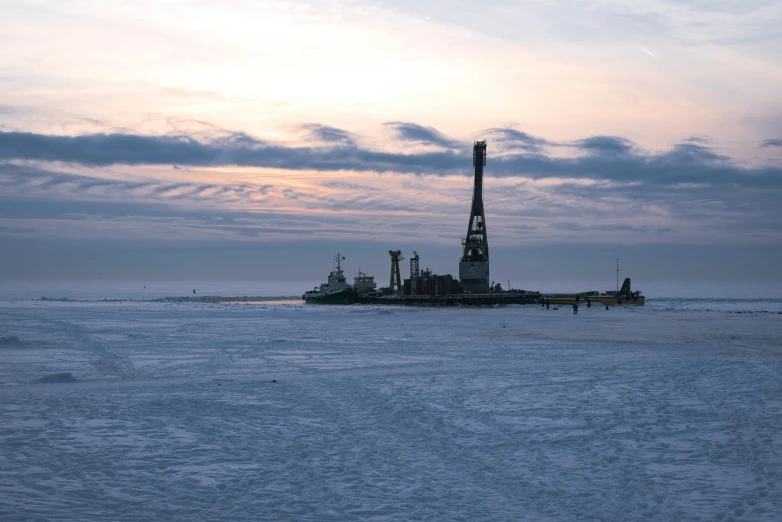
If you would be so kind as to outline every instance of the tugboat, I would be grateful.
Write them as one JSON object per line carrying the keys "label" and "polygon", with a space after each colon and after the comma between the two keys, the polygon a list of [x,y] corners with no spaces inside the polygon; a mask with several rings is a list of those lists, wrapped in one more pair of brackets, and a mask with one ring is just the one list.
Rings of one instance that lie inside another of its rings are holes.
{"label": "tugboat", "polygon": [[306,303],[327,304],[350,304],[356,302],[357,291],[347,283],[341,265],[341,261],[345,259],[338,252],[335,257],[335,267],[329,275],[327,283],[322,284],[311,291],[307,291],[302,297]]}

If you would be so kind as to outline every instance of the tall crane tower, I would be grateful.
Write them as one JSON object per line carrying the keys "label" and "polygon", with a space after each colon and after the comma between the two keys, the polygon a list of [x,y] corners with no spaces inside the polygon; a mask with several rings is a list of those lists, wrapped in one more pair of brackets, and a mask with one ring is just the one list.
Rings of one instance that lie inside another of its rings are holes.
{"label": "tall crane tower", "polygon": [[459,278],[465,292],[472,293],[481,293],[488,292],[490,283],[489,274],[489,249],[484,211],[482,187],[483,177],[483,168],[486,164],[486,141],[475,141],[473,151],[473,164],[475,169],[472,205],[466,237],[462,239],[463,255],[459,264]]}
{"label": "tall crane tower", "polygon": [[391,257],[391,265],[390,282],[389,287],[395,292],[401,294],[402,292],[402,281],[400,275],[399,261],[404,259],[401,255],[401,251],[397,250],[393,251],[389,249],[389,253]]}

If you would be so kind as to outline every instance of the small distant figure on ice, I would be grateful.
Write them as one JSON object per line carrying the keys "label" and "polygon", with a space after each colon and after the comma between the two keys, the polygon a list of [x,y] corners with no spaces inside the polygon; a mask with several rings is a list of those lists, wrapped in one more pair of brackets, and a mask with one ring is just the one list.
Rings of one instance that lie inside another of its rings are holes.
{"label": "small distant figure on ice", "polygon": [[578,313],[578,303],[575,303],[571,306],[573,306],[573,313],[576,314]]}
{"label": "small distant figure on ice", "polygon": [[548,299],[546,299],[546,309],[549,310],[550,308],[550,300]]}
{"label": "small distant figure on ice", "polygon": [[591,301],[587,296],[587,308],[590,308],[591,306]]}
{"label": "small distant figure on ice", "polygon": [[196,290],[194,288],[193,290],[193,294],[196,294]]}

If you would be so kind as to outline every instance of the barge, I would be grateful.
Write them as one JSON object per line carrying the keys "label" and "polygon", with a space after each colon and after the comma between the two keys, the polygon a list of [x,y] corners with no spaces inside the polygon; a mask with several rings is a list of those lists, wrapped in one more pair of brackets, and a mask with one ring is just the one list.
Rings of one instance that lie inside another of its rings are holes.
{"label": "barge", "polygon": [[[411,260],[412,277],[405,280],[399,291],[390,286],[378,289],[373,277],[359,270],[352,284],[348,283],[342,268],[343,256],[338,253],[335,257],[335,267],[328,276],[327,282],[302,295],[304,302],[314,304],[339,304],[343,305],[358,304],[407,306],[480,306],[517,305],[546,305],[563,306],[577,304],[584,306],[590,305],[611,306],[645,305],[645,298],[640,291],[631,291],[631,278],[626,278],[620,290],[603,292],[591,291],[568,293],[542,293],[538,291],[518,290],[503,290],[500,284],[493,284],[488,292],[466,292],[458,281],[449,276],[436,276],[428,270],[417,271],[419,257],[417,253]],[[398,272],[399,251],[393,251],[392,279]]]}
{"label": "barge", "polygon": [[[410,277],[402,281],[399,263],[403,259],[401,250],[388,250],[391,257],[391,269],[389,286],[378,290],[373,277],[359,271],[352,285],[346,281],[341,262],[346,259],[338,253],[335,257],[335,267],[329,275],[327,282],[312,290],[304,293],[302,297],[306,303],[321,304],[364,304],[420,306],[488,306],[518,304],[548,304],[560,305],[593,303],[608,306],[645,304],[645,299],[640,292],[631,292],[629,277],[622,288],[604,293],[588,292],[544,295],[536,291],[504,289],[490,279],[489,247],[482,191],[483,168],[486,164],[486,141],[476,141],[473,148],[474,183],[472,203],[466,237],[461,239],[462,255],[459,261],[459,277],[433,274],[430,270],[421,270],[419,265],[420,259],[416,251],[410,261]],[[618,262],[617,258],[617,284],[618,280]]]}

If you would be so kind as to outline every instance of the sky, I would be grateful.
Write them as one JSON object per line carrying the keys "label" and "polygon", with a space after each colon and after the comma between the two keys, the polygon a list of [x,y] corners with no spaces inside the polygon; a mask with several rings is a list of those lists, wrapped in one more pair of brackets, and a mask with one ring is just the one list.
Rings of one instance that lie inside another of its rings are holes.
{"label": "sky", "polygon": [[455,273],[470,210],[473,140],[488,140],[484,195],[494,277],[522,280],[569,278],[614,281],[616,256],[623,258],[623,271],[639,279],[781,280],[782,239],[782,4],[774,1],[554,1],[420,2],[397,0],[294,2],[158,0],[123,1],[43,0],[0,4],[0,279],[181,278],[319,279],[329,271],[334,250],[343,251],[350,275],[360,266],[383,281],[388,271],[388,249],[419,250],[423,264],[438,273]]}

